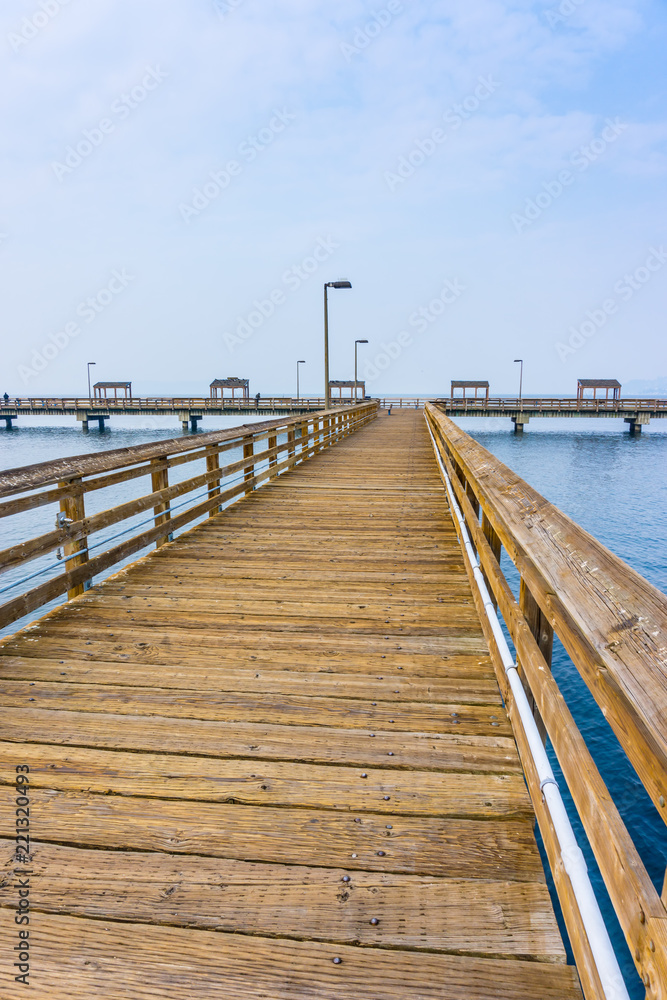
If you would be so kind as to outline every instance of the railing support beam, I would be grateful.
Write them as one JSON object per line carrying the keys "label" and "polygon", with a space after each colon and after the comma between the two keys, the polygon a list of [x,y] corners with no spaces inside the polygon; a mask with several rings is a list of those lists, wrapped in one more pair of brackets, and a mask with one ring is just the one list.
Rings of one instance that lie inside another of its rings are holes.
{"label": "railing support beam", "polygon": [[[58,484],[62,487],[72,487],[73,493],[60,501],[61,522],[81,522],[85,517],[85,504],[81,479],[77,478]],[[71,570],[89,561],[86,535],[84,537],[63,546],[66,568]],[[76,585],[67,592],[67,597],[69,601],[83,593],[90,587],[90,580]]]}

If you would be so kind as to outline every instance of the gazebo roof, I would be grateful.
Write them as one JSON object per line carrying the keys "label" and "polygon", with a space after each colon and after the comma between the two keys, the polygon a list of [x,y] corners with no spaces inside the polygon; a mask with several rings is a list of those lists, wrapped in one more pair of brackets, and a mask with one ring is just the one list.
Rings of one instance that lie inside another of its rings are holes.
{"label": "gazebo roof", "polygon": [[469,381],[451,380],[451,388],[489,388],[489,381]]}
{"label": "gazebo roof", "polygon": [[97,382],[94,384],[94,388],[122,388],[131,387],[131,381],[106,381],[104,382]]}
{"label": "gazebo roof", "polygon": [[353,387],[362,385],[366,384],[362,381],[346,380],[330,380],[329,385],[331,387]]}
{"label": "gazebo roof", "polygon": [[621,383],[615,379],[578,379],[577,382],[578,386],[582,388],[621,388]]}
{"label": "gazebo roof", "polygon": [[249,385],[249,380],[236,377],[229,377],[225,379],[216,379],[210,383],[210,388],[217,387],[241,387]]}

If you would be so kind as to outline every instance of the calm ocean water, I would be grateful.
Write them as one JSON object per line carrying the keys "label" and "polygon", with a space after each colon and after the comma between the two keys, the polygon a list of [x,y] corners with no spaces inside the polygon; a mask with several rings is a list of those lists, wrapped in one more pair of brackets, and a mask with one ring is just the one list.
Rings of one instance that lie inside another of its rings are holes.
{"label": "calm ocean water", "polygon": [[[639,437],[632,440],[622,422],[603,420],[532,421],[522,438],[512,435],[509,421],[470,419],[458,422],[482,444],[661,590],[667,593],[667,423],[656,422]],[[666,829],[574,666],[560,645],[555,643],[553,672],[657,888],[661,891],[667,865]],[[0,432],[0,469],[46,461],[53,458],[123,447],[178,436],[178,424],[170,418],[123,418],[103,434],[93,430],[85,437],[73,421],[59,424],[22,417],[20,428],[10,433]],[[645,997],[583,833],[580,837],[633,1000]],[[0,522],[0,547],[19,539],[15,532],[36,534],[52,527],[52,512],[45,523],[43,514],[34,514],[12,530]],[[239,417],[205,420],[204,431],[236,425]],[[517,582],[505,557],[503,567],[514,587]]]}

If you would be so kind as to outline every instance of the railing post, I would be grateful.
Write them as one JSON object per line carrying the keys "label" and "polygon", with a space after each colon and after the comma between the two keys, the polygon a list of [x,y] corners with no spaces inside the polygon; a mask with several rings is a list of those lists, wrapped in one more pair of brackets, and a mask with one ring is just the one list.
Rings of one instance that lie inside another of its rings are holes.
{"label": "railing post", "polygon": [[[151,484],[153,493],[166,489],[169,485],[168,464],[167,455],[151,460],[151,466],[156,466],[164,464],[164,468],[157,469],[151,473]],[[155,522],[156,526],[164,523],[171,518],[169,501],[154,506]],[[166,535],[157,539],[155,548],[159,548],[171,540],[171,536]]]}
{"label": "railing post", "polygon": [[[274,433],[273,435],[269,435],[268,442],[268,446],[269,450],[277,447],[277,437]],[[269,467],[272,468],[278,464],[278,458],[277,454],[269,457]]]}
{"label": "railing post", "polygon": [[[501,541],[487,517],[483,512],[481,526],[484,534],[489,544],[498,563],[500,564],[502,545]],[[489,581],[484,572],[482,572],[494,606],[497,609],[497,603],[491,589]]]}
{"label": "railing post", "polygon": [[466,485],[466,493],[470,501],[472,507],[478,517],[479,517],[480,505],[478,500],[469,482]]}
{"label": "railing post", "polygon": [[[81,478],[75,478],[58,484],[62,487],[73,487],[73,495],[63,498],[60,502],[61,519],[74,522],[83,520],[85,516],[85,505]],[[84,537],[63,546],[67,569],[71,570],[89,561],[87,536]],[[68,590],[68,601],[78,596],[86,591],[90,585],[90,581],[86,581]],[[74,553],[81,553],[79,556]]]}
{"label": "railing post", "polygon": [[302,460],[305,460],[308,456],[308,452],[310,437],[310,425],[311,423],[310,418],[307,418],[302,424],[302,453],[303,457]]}
{"label": "railing post", "polygon": [[[219,453],[216,449],[214,453],[207,455],[206,462],[207,472],[213,471],[220,468],[219,457]],[[220,478],[212,480],[209,484],[208,489],[209,498],[212,498],[220,494]],[[219,511],[214,507],[209,512],[208,517],[214,517]]]}
{"label": "railing post", "polygon": [[316,454],[322,450],[321,429],[321,422],[319,417],[315,417],[313,420],[314,453]]}
{"label": "railing post", "polygon": [[[244,438],[243,454],[243,458],[247,459],[252,457],[254,453],[254,438],[251,436]],[[247,482],[253,479],[255,469],[254,462],[244,468],[244,481]],[[253,491],[253,487],[248,487],[245,491],[245,495],[249,495]]]}
{"label": "railing post", "polygon": [[287,441],[288,445],[287,454],[290,465],[294,465],[295,451],[295,432],[294,425],[292,425],[288,428],[287,435]]}
{"label": "railing post", "polygon": [[[553,644],[553,629],[541,610],[533,595],[522,577],[520,583],[520,596],[519,600],[520,608],[529,627],[548,666],[551,667]],[[518,672],[524,685],[529,703],[542,737],[546,746],[546,729],[536,705],[534,697],[526,680],[520,657],[517,657]]]}
{"label": "railing post", "polygon": [[304,424],[302,420],[295,428],[295,434],[298,441],[299,455],[298,462],[304,462]]}

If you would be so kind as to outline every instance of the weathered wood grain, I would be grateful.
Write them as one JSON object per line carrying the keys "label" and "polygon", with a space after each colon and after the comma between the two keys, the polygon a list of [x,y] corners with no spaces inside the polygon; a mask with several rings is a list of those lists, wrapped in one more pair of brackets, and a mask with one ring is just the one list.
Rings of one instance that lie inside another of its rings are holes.
{"label": "weathered wood grain", "polygon": [[[44,914],[40,919],[40,966],[38,984],[42,1000],[89,1000],[93,996],[103,996],[109,1000],[191,1000],[193,995],[219,1000],[259,1000],[263,998],[335,1000],[358,998],[362,1000],[394,1000],[405,996],[406,985],[413,1000],[547,1000],[575,1000],[581,997],[574,969],[565,965],[527,961],[424,954],[333,944],[281,940],[135,924]],[[7,1000],[25,996],[25,986],[11,982],[11,957],[4,948],[0,960],[0,970],[7,983]],[[13,932],[13,912],[0,908],[0,928],[6,941]]]}
{"label": "weathered wood grain", "polygon": [[466,736],[455,734],[347,730],[343,728],[267,725],[237,722],[231,724],[196,720],[105,714],[106,725],[101,727],[99,715],[92,713],[4,707],[0,715],[0,740],[18,742],[190,754],[196,749],[197,754],[216,758],[245,757],[252,759],[297,760],[310,763],[335,763],[439,771],[474,771],[490,773],[521,773],[515,742],[511,737]]}
{"label": "weathered wood grain", "polygon": [[[325,417],[340,442],[239,501],[201,524],[0,645],[0,814],[11,808],[13,766],[19,757],[30,767],[34,918],[40,934],[37,990],[72,996],[177,999],[185,995],[252,997],[468,998],[581,997],[575,973],[567,967],[533,833],[534,815],[422,417],[409,413],[348,436],[348,422]],[[317,446],[296,433],[288,448],[297,460]],[[0,918],[11,912],[11,879],[0,890]],[[214,503],[218,470],[205,454]]]}
{"label": "weathered wood grain", "polygon": [[473,484],[485,514],[524,579],[540,609],[576,664],[663,818],[667,821],[667,647],[667,597],[463,432],[432,406],[428,416],[442,427],[456,458]]}
{"label": "weathered wood grain", "polygon": [[473,735],[510,735],[511,729],[499,702],[498,706],[474,705],[452,702],[448,704],[428,705],[422,702],[401,702],[394,704],[380,702],[275,694],[271,697],[234,692],[227,693],[174,689],[86,684],[0,681],[0,704],[10,707],[30,706],[32,699],[45,708],[134,715],[154,715],[223,721],[250,721],[262,723],[301,724],[330,726],[334,724],[349,728],[380,728],[401,731],[424,731]]}
{"label": "weathered wood grain", "polygon": [[[197,801],[233,802],[258,805],[284,805],[350,811],[370,811],[397,814],[486,818],[530,815],[531,810],[522,775],[500,774],[389,770],[374,767],[364,771],[360,768],[313,765],[294,761],[246,760],[137,753],[25,743],[21,750],[21,761],[30,767],[30,784],[35,787]],[[12,781],[16,747],[13,743],[0,743],[0,782]]]}
{"label": "weathered wood grain", "polygon": [[[347,869],[258,864],[194,856],[95,851],[39,843],[32,850],[31,909],[93,918],[210,929],[228,932],[336,942],[369,946],[530,958],[534,960],[565,962],[565,954],[545,884],[467,879],[440,879],[382,873],[355,872],[346,883]],[[15,862],[13,842],[0,840],[0,906],[12,906],[13,884],[23,867]]]}
{"label": "weathered wood grain", "polygon": [[220,692],[242,692],[290,694],[383,701],[395,704],[402,701],[448,704],[463,693],[468,704],[499,705],[498,685],[493,677],[469,677],[462,692],[461,676],[450,678],[412,678],[404,672],[392,671],[392,676],[310,671],[306,682],[305,670],[274,670],[254,663],[245,668],[229,665],[210,664],[203,668],[190,663],[174,666],[159,664],[155,668],[145,665],[140,672],[134,669],[134,663],[121,663],[68,659],[65,671],[60,660],[48,659],[0,657],[0,677],[8,679],[43,680],[65,677],[69,682],[201,690]]}

